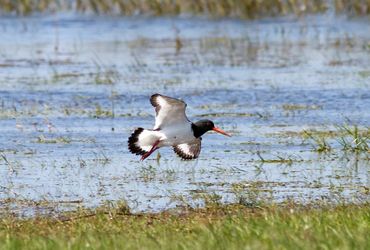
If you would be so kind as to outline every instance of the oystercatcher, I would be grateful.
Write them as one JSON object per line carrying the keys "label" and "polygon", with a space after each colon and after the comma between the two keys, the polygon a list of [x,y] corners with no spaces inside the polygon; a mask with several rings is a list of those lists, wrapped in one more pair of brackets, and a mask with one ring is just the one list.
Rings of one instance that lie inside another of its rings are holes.
{"label": "oystercatcher", "polygon": [[186,160],[196,159],[199,155],[201,150],[201,136],[211,130],[227,136],[231,136],[219,128],[215,127],[213,122],[209,120],[203,120],[193,123],[186,116],[185,111],[187,104],[180,100],[159,94],[153,94],[150,99],[151,104],[155,107],[156,115],[154,128],[152,129],[137,128],[128,139],[128,147],[131,153],[138,155],[142,155],[141,160],[143,160],[150,156],[155,150],[165,146],[172,146],[175,153],[183,159]]}

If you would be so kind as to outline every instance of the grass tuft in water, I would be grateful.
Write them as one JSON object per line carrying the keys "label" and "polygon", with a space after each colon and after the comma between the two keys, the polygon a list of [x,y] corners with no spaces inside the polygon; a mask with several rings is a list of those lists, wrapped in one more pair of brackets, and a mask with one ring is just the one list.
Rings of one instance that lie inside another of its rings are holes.
{"label": "grass tuft in water", "polygon": [[313,143],[312,144],[314,149],[313,150],[320,153],[326,153],[331,151],[332,149],[332,148],[329,144],[326,139],[323,135],[323,133],[316,134],[310,131],[303,130],[303,136],[310,139]]}
{"label": "grass tuft in water", "polygon": [[278,163],[283,164],[292,165],[294,161],[299,161],[294,159],[291,156],[287,157],[275,156],[278,158],[272,159],[265,159],[258,150],[256,153],[259,158],[262,164],[263,163]]}
{"label": "grass tuft in water", "polygon": [[333,148],[328,141],[328,136],[335,140],[341,145],[341,150],[345,151],[360,152],[370,152],[370,128],[361,129],[356,125],[351,126],[349,125],[340,125],[342,126],[337,126],[337,130],[328,132],[316,131],[303,131],[303,137],[311,140],[315,151],[320,152],[330,152]]}
{"label": "grass tuft in water", "polygon": [[370,146],[369,148],[370,140],[370,129],[363,131],[360,130],[357,125],[352,126],[346,125],[342,125],[344,126],[339,126],[338,129],[341,133],[342,135],[338,140],[338,141],[342,146],[343,150],[357,152],[370,152]]}
{"label": "grass tuft in water", "polygon": [[53,144],[61,143],[62,144],[67,144],[71,143],[71,139],[66,137],[49,138],[47,138],[43,135],[41,135],[37,137],[36,143]]}

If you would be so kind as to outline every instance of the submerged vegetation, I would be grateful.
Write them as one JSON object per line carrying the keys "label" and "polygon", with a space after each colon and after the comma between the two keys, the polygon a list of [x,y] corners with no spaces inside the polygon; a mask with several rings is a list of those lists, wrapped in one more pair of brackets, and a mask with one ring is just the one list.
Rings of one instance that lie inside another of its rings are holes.
{"label": "submerged vegetation", "polygon": [[26,15],[38,12],[76,11],[86,13],[108,14],[119,15],[128,15],[147,14],[156,16],[188,14],[205,15],[215,17],[228,17],[251,18],[256,18],[264,16],[274,16],[292,14],[298,15],[323,12],[332,8],[339,13],[346,13],[358,15],[366,15],[370,13],[370,1],[353,0],[349,1],[341,0],[330,1],[322,0],[306,1],[308,0],[292,0],[288,1],[276,0],[267,0],[263,1],[251,0],[245,0],[241,1],[235,0],[209,0],[201,1],[167,0],[165,1],[153,0],[131,1],[127,0],[111,0],[107,1],[99,0],[82,0],[72,1],[62,0],[58,1],[44,0],[16,1],[0,0],[0,9],[4,12]]}
{"label": "submerged vegetation", "polygon": [[370,204],[358,205],[340,205],[335,207],[319,205],[305,205],[289,204],[278,206],[274,205],[258,207],[249,207],[236,205],[210,205],[206,208],[177,211],[167,211],[155,214],[133,214],[123,205],[100,208],[94,211],[86,210],[64,214],[57,217],[18,218],[10,216],[2,218],[0,224],[0,240],[2,244],[2,249],[18,249],[22,248],[33,249],[155,249],[243,249],[247,248],[256,249],[368,249],[370,245],[370,240],[368,236],[370,229]]}

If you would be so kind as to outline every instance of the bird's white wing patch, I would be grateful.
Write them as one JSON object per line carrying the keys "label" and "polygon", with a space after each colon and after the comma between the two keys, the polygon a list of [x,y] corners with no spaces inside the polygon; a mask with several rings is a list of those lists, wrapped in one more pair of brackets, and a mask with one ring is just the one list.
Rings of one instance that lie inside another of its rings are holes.
{"label": "bird's white wing patch", "polygon": [[162,136],[160,132],[148,130],[144,130],[138,137],[138,139],[137,146],[138,146],[143,149],[143,150],[148,152],[152,147],[155,142],[161,139]]}
{"label": "bird's white wing patch", "polygon": [[150,151],[150,150],[155,143],[163,138],[163,134],[162,133],[158,131],[146,130],[142,128],[137,128],[132,134],[129,138],[128,143],[128,147],[129,149],[133,154],[142,155]]}
{"label": "bird's white wing patch", "polygon": [[199,156],[201,149],[201,138],[197,138],[193,143],[185,143],[177,145],[173,147],[176,154],[182,158],[182,159],[187,160],[195,159]]}
{"label": "bird's white wing patch", "polygon": [[156,112],[156,116],[154,129],[159,129],[164,126],[170,126],[174,124],[180,123],[184,123],[189,121],[185,113],[186,103],[180,100],[158,94],[153,94],[150,99],[151,103],[155,108]]}

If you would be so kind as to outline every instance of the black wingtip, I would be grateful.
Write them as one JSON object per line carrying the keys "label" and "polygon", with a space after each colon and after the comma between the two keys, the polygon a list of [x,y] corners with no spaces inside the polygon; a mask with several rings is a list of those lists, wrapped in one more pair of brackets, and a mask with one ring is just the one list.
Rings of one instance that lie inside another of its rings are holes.
{"label": "black wingtip", "polygon": [[153,94],[150,98],[150,101],[153,107],[156,107],[158,105],[156,101],[156,99],[158,96],[162,96],[160,94],[156,93],[157,94]]}
{"label": "black wingtip", "polygon": [[131,135],[128,140],[128,148],[131,153],[138,155],[142,155],[146,153],[147,152],[135,144],[138,142],[138,138],[141,133],[142,133],[144,129],[142,128],[137,128]]}

